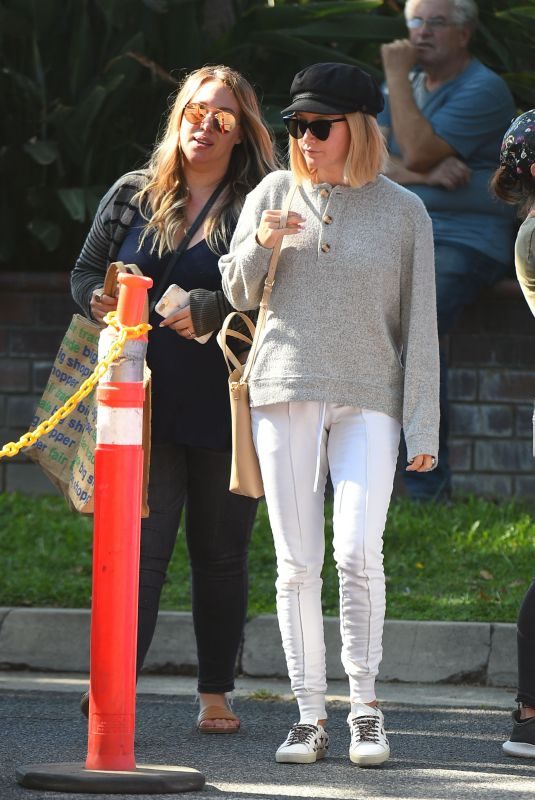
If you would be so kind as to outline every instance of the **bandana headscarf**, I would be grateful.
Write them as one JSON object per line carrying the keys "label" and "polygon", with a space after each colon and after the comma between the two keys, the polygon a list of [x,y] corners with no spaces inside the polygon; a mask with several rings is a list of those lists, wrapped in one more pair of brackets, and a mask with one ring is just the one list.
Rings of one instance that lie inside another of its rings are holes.
{"label": "bandana headscarf", "polygon": [[500,156],[500,164],[512,178],[517,179],[530,173],[531,166],[535,161],[535,108],[519,116],[512,122],[503,139]]}

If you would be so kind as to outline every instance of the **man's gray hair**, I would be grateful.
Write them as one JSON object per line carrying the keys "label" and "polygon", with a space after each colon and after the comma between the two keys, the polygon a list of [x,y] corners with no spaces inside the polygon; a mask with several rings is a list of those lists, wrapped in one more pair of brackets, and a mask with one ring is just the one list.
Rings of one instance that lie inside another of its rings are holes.
{"label": "man's gray hair", "polygon": [[[454,25],[461,26],[468,26],[473,29],[477,26],[478,20],[478,7],[475,0],[447,0],[451,13],[451,21]],[[418,0],[407,0],[404,10],[405,19],[408,19],[412,17],[411,9]]]}

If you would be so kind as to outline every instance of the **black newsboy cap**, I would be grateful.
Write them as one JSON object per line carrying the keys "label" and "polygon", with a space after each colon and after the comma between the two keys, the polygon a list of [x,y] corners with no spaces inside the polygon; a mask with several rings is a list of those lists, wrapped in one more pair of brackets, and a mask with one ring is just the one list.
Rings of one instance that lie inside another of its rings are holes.
{"label": "black newsboy cap", "polygon": [[322,114],[339,113],[343,114],[360,111],[375,116],[384,108],[384,101],[380,89],[370,75],[356,66],[342,63],[325,62],[311,65],[296,74],[291,85],[290,92],[292,104],[283,110],[282,115],[286,116],[299,111]]}

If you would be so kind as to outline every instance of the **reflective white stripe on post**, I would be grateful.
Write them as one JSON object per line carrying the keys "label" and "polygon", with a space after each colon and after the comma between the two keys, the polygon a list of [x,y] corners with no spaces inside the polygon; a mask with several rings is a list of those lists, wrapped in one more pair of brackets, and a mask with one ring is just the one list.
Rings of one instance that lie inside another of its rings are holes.
{"label": "reflective white stripe on post", "polygon": [[143,408],[135,408],[113,407],[101,405],[98,408],[97,444],[122,445],[142,445],[143,415]]}

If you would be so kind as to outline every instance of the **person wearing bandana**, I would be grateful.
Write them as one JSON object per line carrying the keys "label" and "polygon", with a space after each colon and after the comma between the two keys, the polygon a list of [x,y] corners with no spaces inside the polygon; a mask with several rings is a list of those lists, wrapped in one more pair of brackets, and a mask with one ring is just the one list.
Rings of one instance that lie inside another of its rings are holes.
{"label": "person wearing bandana", "polygon": [[[515,264],[518,280],[531,311],[535,316],[535,109],[531,109],[514,120],[504,136],[500,156],[500,165],[492,178],[492,187],[496,195],[506,202],[517,205],[523,221],[517,234],[515,246]],[[520,608],[517,622],[518,690],[516,700],[519,708],[512,713],[513,725],[510,737],[502,746],[506,754],[517,757],[535,758],[535,579],[527,591]]]}

